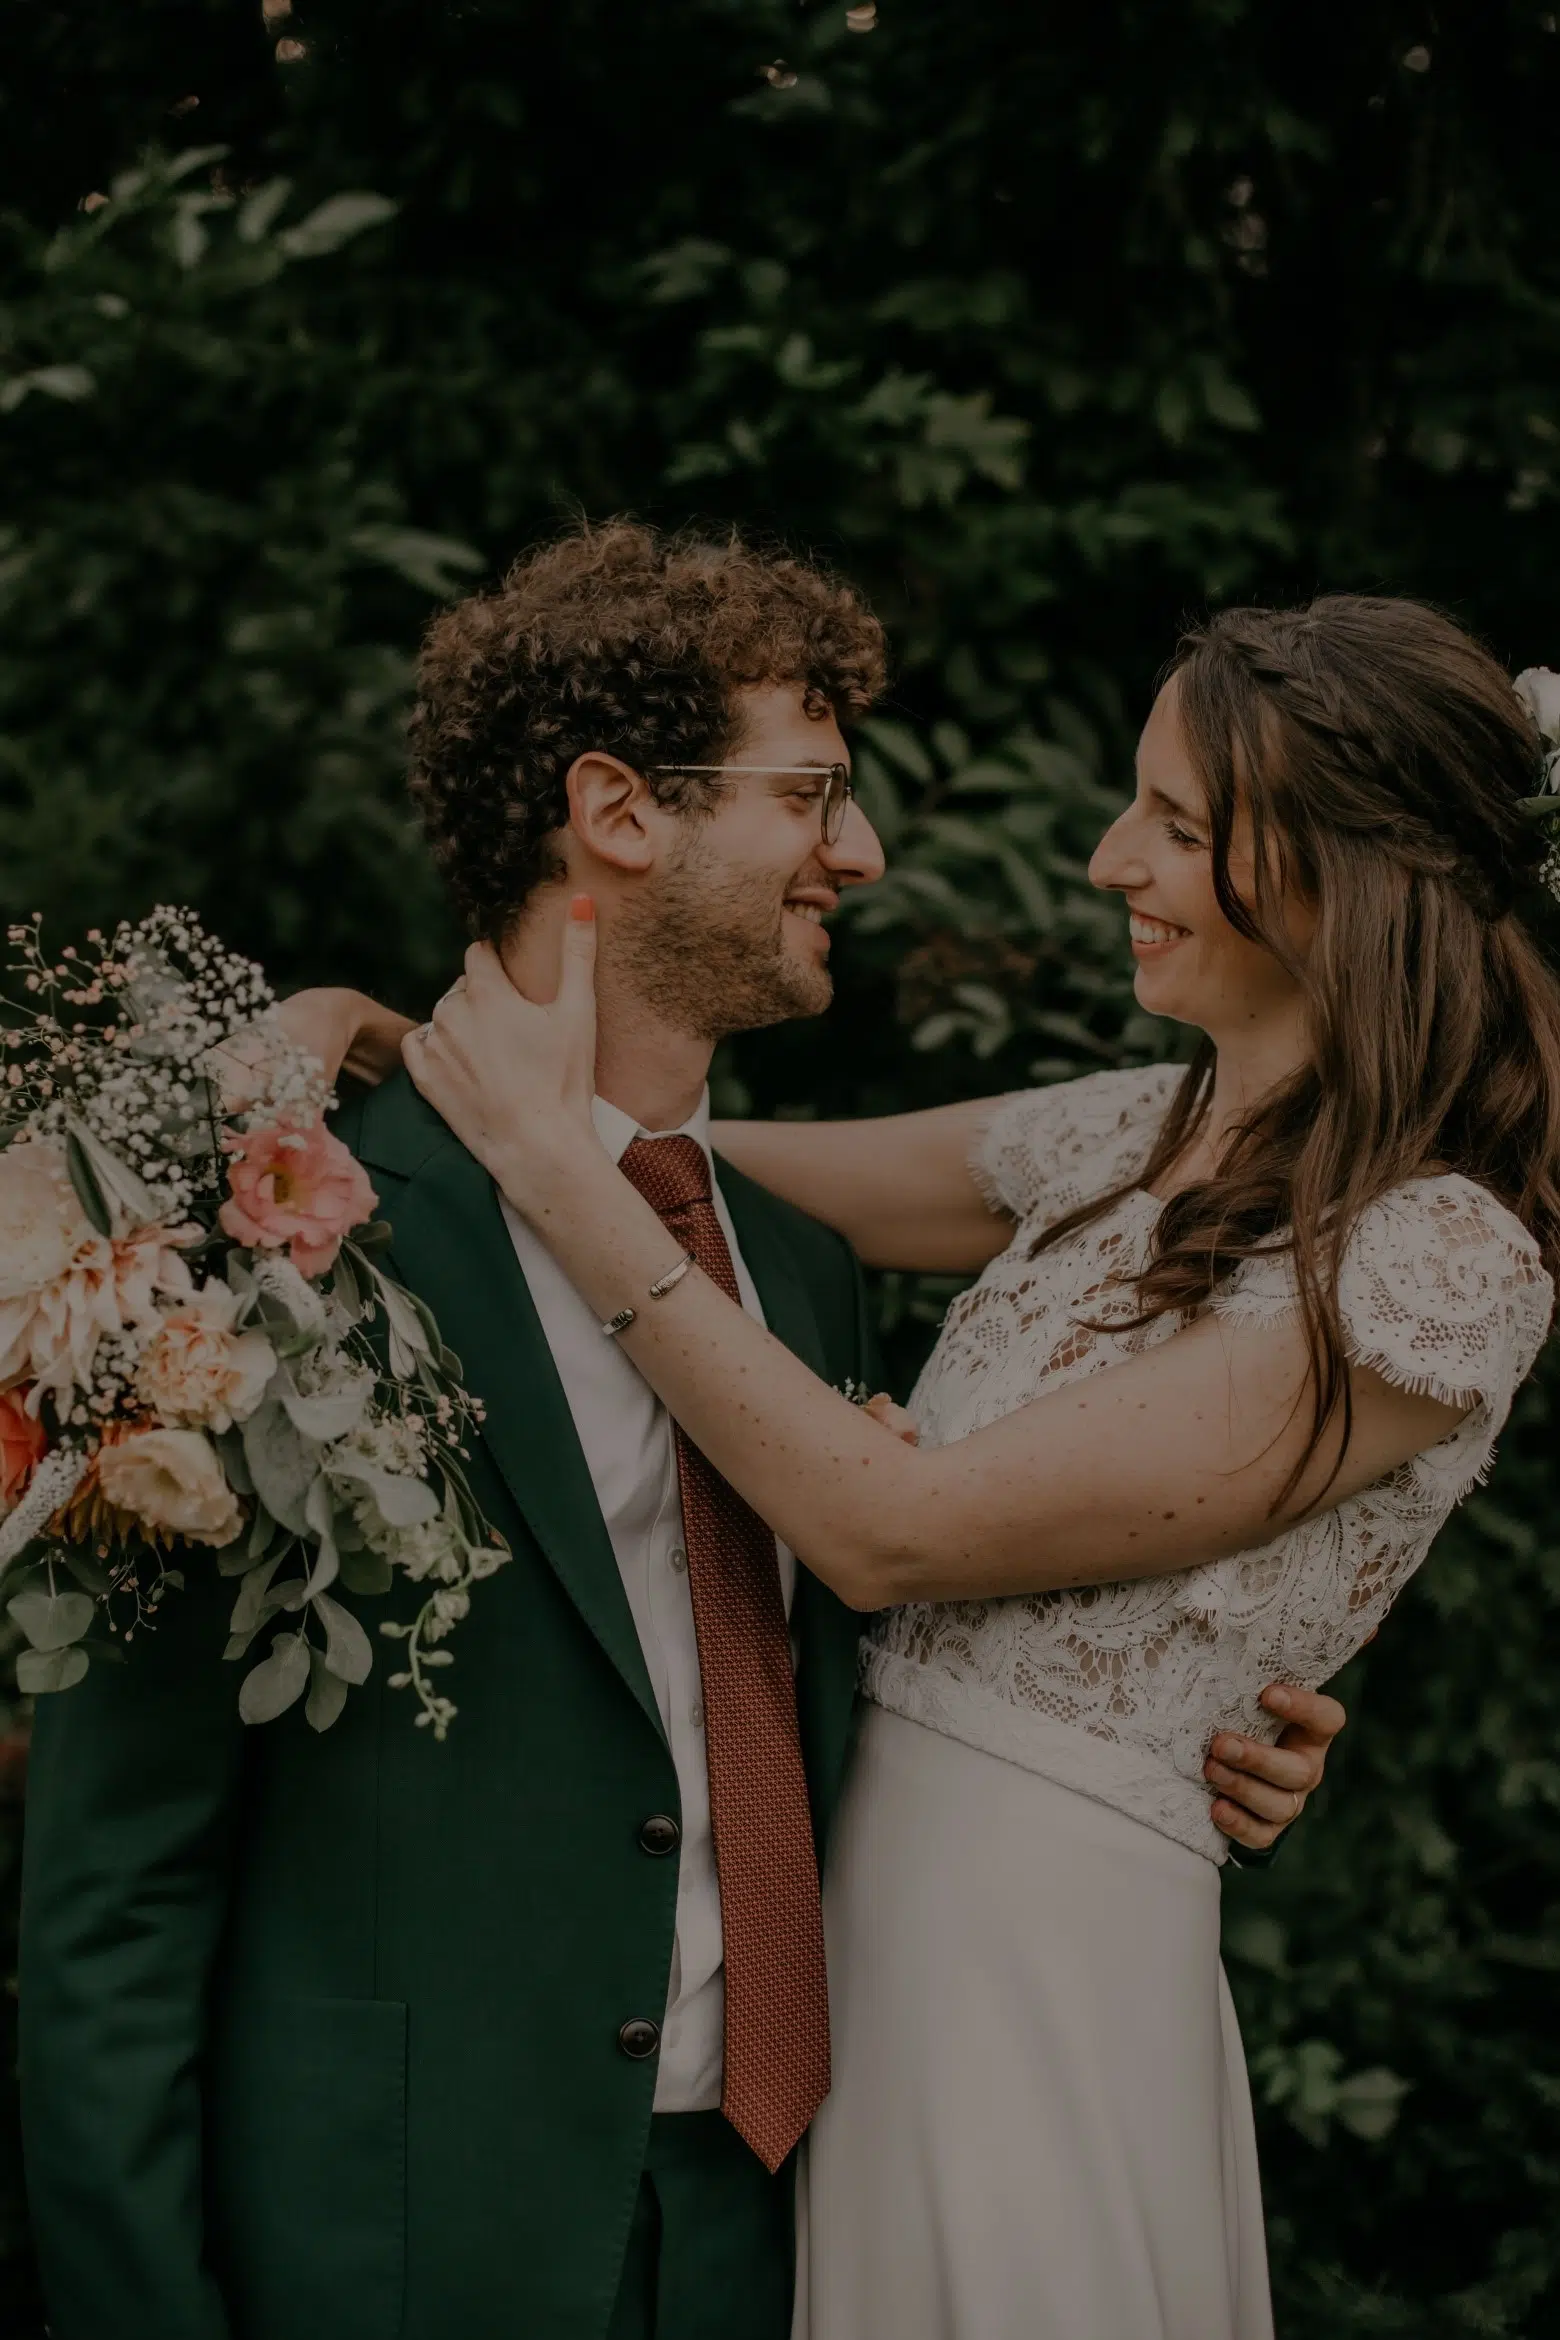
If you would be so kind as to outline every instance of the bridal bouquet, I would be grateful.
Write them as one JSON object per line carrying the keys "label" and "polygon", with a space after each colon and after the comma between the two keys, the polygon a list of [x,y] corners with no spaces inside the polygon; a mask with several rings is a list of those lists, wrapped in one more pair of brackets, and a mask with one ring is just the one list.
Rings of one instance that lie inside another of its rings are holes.
{"label": "bridal bouquet", "polygon": [[415,1622],[380,1627],[406,1643],[406,1665],[390,1682],[415,1692],[419,1721],[442,1739],[456,1709],[429,1677],[451,1657],[439,1644],[469,1608],[471,1587],[509,1556],[474,1504],[461,1464],[477,1410],[428,1310],[375,1260],[389,1232],[372,1221],[377,1199],[360,1164],[324,1124],[330,1100],[322,1068],[286,1037],[259,967],[222,949],[187,912],[166,908],[47,963],[37,921],[9,929],[20,996],[2,1003],[0,1077],[0,1596],[26,1641],[17,1672],[25,1692],[69,1689],[97,1656],[118,1658],[197,1565],[236,1580],[226,1658],[239,1661],[271,1623],[281,1626],[237,1693],[244,1720],[266,1722],[305,1696],[309,1723],[324,1730],[372,1667],[369,1636],[331,1588],[382,1594],[398,1570],[426,1591]]}

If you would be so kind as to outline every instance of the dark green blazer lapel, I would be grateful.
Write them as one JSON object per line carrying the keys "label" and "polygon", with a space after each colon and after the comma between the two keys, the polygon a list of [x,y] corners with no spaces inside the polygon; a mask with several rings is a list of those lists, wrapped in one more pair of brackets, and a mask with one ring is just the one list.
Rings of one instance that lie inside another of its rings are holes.
{"label": "dark green blazer lapel", "polygon": [[822,1379],[830,1378],[817,1319],[796,1260],[785,1241],[783,1225],[774,1201],[760,1188],[723,1161],[717,1163],[718,1183],[738,1237],[738,1244],[763,1304],[768,1328]]}
{"label": "dark green blazer lapel", "polygon": [[[819,1844],[824,1839],[843,1767],[856,1688],[857,1653],[862,1623],[804,1564],[798,1566],[791,1625],[797,1652],[798,1719]],[[783,1211],[765,1191],[723,1162],[717,1161],[718,1182],[771,1331],[822,1379],[838,1387],[851,1365],[832,1372],[802,1270],[786,1239]]]}
{"label": "dark green blazer lapel", "polygon": [[598,1642],[660,1734],[664,1735],[634,1622],[571,1413],[490,1178],[402,1076],[369,1097],[354,1129],[344,1129],[366,1162],[395,1172],[407,1183],[387,1201],[397,1273],[432,1306],[445,1340],[462,1358],[467,1385],[485,1404],[482,1441],[536,1541]]}

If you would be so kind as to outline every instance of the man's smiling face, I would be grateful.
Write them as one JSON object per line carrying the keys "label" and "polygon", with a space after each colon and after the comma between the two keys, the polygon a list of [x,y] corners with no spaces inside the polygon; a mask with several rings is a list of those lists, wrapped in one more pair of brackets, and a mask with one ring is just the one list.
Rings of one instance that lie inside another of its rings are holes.
{"label": "man's smiling face", "polygon": [[625,961],[644,999],[708,1039],[824,1012],[832,997],[826,918],[849,886],[875,882],[885,868],[882,847],[864,813],[852,802],[833,845],[821,833],[829,766],[851,761],[833,712],[797,683],[742,687],[735,694],[742,721],[725,765],[769,768],[727,770],[714,808],[706,814],[663,815],[664,857],[655,878],[624,911],[619,938]]}

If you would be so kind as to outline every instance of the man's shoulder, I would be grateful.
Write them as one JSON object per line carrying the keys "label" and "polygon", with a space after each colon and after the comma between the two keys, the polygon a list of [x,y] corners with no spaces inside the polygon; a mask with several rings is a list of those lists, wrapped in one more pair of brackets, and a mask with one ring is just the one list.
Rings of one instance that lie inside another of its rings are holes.
{"label": "man's shoulder", "polygon": [[372,1089],[354,1084],[332,1117],[332,1128],[357,1157],[367,1165],[410,1179],[436,1154],[459,1143],[445,1122],[420,1094],[403,1068]]}

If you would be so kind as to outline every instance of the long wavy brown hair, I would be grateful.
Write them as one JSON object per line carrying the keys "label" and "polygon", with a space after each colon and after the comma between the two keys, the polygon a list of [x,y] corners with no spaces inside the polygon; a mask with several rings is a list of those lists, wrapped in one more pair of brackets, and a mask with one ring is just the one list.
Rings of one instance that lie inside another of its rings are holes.
{"label": "long wavy brown hair", "polygon": [[[1457,1170],[1492,1192],[1531,1231],[1551,1275],[1560,1269],[1560,987],[1537,939],[1544,837],[1521,803],[1540,788],[1541,740],[1503,667],[1445,615],[1410,600],[1331,594],[1298,611],[1230,610],[1184,636],[1172,664],[1182,739],[1206,795],[1214,890],[1229,924],[1288,965],[1304,988],[1310,1047],[1307,1063],[1263,1097],[1228,1138],[1215,1171],[1167,1201],[1137,1291],[1135,1326],[1198,1309],[1243,1260],[1275,1248],[1291,1252],[1310,1355],[1310,1442],[1273,1508],[1287,1501],[1336,1422],[1335,1476],[1352,1431],[1347,1348],[1338,1302],[1340,1260],[1359,1215],[1387,1190],[1430,1172]],[[1210,1106],[1216,1049],[1205,1039],[1190,1064],[1138,1184],[1155,1187],[1193,1140]],[[1297,894],[1315,908],[1315,935],[1300,957],[1285,937],[1280,905]],[[1248,816],[1255,878],[1249,900],[1231,882],[1230,848],[1240,814]],[[1115,1205],[1121,1188],[1047,1228],[1035,1248],[1042,1251]]]}

